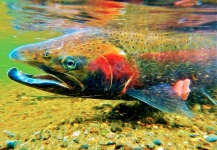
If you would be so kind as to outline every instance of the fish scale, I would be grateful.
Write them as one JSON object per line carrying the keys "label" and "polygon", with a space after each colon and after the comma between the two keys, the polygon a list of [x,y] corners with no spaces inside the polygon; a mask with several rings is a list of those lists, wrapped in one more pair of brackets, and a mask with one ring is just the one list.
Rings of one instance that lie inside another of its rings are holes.
{"label": "fish scale", "polygon": [[180,95],[188,95],[188,93],[183,93],[175,90],[173,86],[187,80],[191,81],[182,89],[188,89],[190,86],[191,92],[199,92],[203,94],[215,104],[217,103],[212,97],[207,94],[206,89],[216,88],[217,82],[217,71],[216,67],[217,61],[217,51],[216,47],[215,36],[208,36],[201,33],[193,34],[181,33],[155,32],[147,31],[139,33],[133,30],[117,29],[91,28],[87,28],[46,41],[20,47],[11,52],[10,57],[15,60],[31,65],[40,69],[49,74],[47,75],[38,75],[37,77],[20,72],[13,67],[8,73],[9,77],[13,80],[20,83],[46,91],[64,95],[107,98],[111,98],[115,99],[120,98],[127,99],[128,96],[150,105],[165,112],[174,113],[189,116],[193,115],[185,103],[184,98]]}

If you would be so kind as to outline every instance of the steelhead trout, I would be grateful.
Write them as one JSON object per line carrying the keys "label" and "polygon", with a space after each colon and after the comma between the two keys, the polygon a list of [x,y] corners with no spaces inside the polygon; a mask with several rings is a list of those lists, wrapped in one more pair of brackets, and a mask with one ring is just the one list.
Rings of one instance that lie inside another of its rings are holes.
{"label": "steelhead trout", "polygon": [[10,58],[15,60],[35,67],[47,73],[43,75],[34,75],[26,74],[13,68],[8,71],[8,76],[13,80],[22,84],[49,92],[54,93],[79,97],[109,98],[117,99],[118,98],[127,99],[132,98],[146,103],[156,108],[165,112],[174,113],[189,116],[193,115],[185,102],[190,92],[198,92],[202,93],[216,105],[216,101],[206,91],[217,87],[217,50],[215,41],[215,37],[202,36],[198,34],[175,33],[151,32],[141,33],[124,30],[114,30],[97,28],[88,28],[39,43],[21,46],[17,48],[10,53]]}

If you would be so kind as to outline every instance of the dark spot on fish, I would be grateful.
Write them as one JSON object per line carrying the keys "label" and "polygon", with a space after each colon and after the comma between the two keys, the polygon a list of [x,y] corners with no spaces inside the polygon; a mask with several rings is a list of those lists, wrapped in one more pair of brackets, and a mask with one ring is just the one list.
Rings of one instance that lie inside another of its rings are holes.
{"label": "dark spot on fish", "polygon": [[50,56],[49,57],[49,53],[50,52],[46,51],[44,53],[44,58],[49,58]]}

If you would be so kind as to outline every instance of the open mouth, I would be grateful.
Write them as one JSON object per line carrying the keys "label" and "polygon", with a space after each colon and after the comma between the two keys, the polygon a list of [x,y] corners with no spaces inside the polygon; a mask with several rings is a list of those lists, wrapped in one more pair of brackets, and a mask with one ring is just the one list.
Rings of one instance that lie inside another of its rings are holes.
{"label": "open mouth", "polygon": [[16,68],[11,68],[8,72],[8,77],[13,80],[19,83],[32,87],[46,91],[53,93],[62,94],[66,93],[66,95],[68,95],[67,92],[73,90],[73,88],[57,77],[51,74],[33,75],[27,74],[17,70]]}

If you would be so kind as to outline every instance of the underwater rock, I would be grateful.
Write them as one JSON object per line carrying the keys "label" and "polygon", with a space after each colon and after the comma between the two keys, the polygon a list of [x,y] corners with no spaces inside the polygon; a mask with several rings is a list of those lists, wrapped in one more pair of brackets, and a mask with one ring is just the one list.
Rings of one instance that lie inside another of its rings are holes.
{"label": "underwater rock", "polygon": [[118,126],[112,124],[111,129],[111,131],[115,133],[116,132],[122,132],[122,129]]}
{"label": "underwater rock", "polygon": [[213,134],[214,132],[214,127],[209,125],[207,127],[206,125],[206,130],[209,134]]}
{"label": "underwater rock", "polygon": [[190,134],[190,137],[194,138],[200,135],[196,133],[192,133],[194,134]]}
{"label": "underwater rock", "polygon": [[155,139],[153,142],[154,144],[159,146],[163,144],[162,143],[159,139]]}
{"label": "underwater rock", "polygon": [[2,131],[9,137],[12,138],[16,135],[11,132],[6,130],[5,130]]}
{"label": "underwater rock", "polygon": [[205,136],[206,141],[211,142],[216,142],[217,140],[217,135],[210,135],[206,137]]}
{"label": "underwater rock", "polygon": [[147,147],[151,149],[152,149],[156,146],[152,143],[150,142],[146,144]]}
{"label": "underwater rock", "polygon": [[89,147],[89,145],[88,144],[84,144],[80,146],[79,150],[88,149]]}
{"label": "underwater rock", "polygon": [[20,142],[21,141],[13,140],[7,140],[6,143],[6,149],[15,149],[15,148]]}

